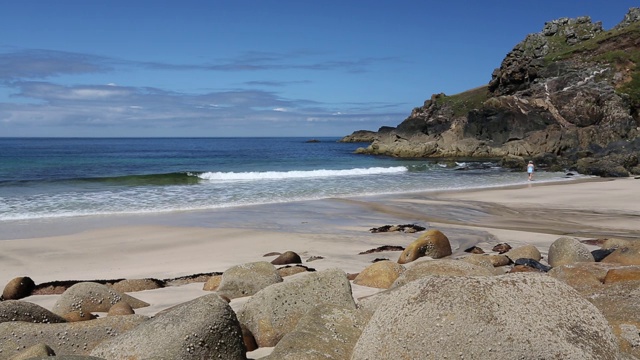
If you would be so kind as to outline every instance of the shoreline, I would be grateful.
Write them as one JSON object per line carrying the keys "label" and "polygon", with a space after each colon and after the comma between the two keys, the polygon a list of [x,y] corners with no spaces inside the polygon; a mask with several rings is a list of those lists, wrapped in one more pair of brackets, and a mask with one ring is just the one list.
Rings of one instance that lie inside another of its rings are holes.
{"label": "shoreline", "polygon": [[312,267],[324,268],[339,267],[348,272],[358,272],[373,259],[355,256],[360,252],[383,245],[406,245],[421,234],[388,233],[372,234],[369,229],[389,224],[417,223],[427,227],[440,229],[451,239],[454,255],[461,255],[464,248],[476,245],[492,246],[500,242],[511,242],[515,244],[535,243],[544,253],[550,242],[563,235],[584,238],[613,237],[640,239],[640,181],[629,179],[590,179],[477,190],[410,193],[354,198],[340,198],[207,211],[187,212],[149,216],[97,217],[42,222],[37,232],[50,232],[48,236],[17,237],[0,240],[0,285],[17,276],[30,276],[38,283],[49,281],[105,279],[142,277],[171,278],[201,273],[220,272],[231,266],[247,262],[264,260],[262,255],[274,251],[296,251],[303,257],[324,256],[326,260],[310,263]]}
{"label": "shoreline", "polygon": [[[85,231],[100,228],[108,228],[116,226],[127,226],[131,224],[184,223],[193,221],[181,220],[189,217],[200,218],[208,215],[219,216],[226,212],[238,213],[262,211],[270,212],[272,208],[279,212],[279,207],[285,207],[309,204],[324,206],[330,202],[337,201],[352,200],[356,202],[362,200],[366,201],[408,196],[418,196],[427,197],[440,196],[452,193],[478,192],[505,189],[516,189],[535,186],[547,186],[587,182],[593,182],[612,181],[612,179],[580,177],[578,178],[566,178],[562,180],[548,180],[541,182],[531,182],[519,184],[500,185],[470,188],[440,189],[378,194],[367,194],[356,196],[334,197],[318,199],[299,200],[291,202],[256,204],[206,209],[186,210],[155,212],[102,214],[6,220],[0,221],[0,226],[4,231],[0,232],[0,241],[32,238],[49,236],[70,235],[79,231]],[[228,218],[223,220],[229,222]]]}
{"label": "shoreline", "polygon": [[[41,222],[39,231],[53,230],[48,236],[0,240],[0,286],[19,276],[28,276],[38,285],[54,282],[153,279],[165,280],[202,274],[221,273],[233,266],[275,259],[267,253],[293,251],[300,255],[303,266],[319,271],[337,268],[348,274],[357,274],[379,259],[397,261],[400,251],[359,253],[386,245],[405,247],[422,234],[397,232],[371,233],[369,229],[382,226],[413,223],[442,231],[450,240],[454,259],[467,255],[465,249],[476,245],[489,253],[496,244],[507,243],[515,248],[531,244],[538,249],[545,264],[550,244],[564,234],[582,240],[597,237],[617,237],[640,240],[640,181],[632,179],[578,181],[476,190],[400,194],[352,198],[340,198],[210,211],[139,217],[76,219],[81,221]],[[139,315],[154,317],[165,310],[211,293],[203,288],[204,275],[190,282],[172,283],[160,288],[127,293],[151,305],[134,311]],[[30,295],[21,300],[52,310],[61,295]],[[355,302],[384,290],[351,283],[351,292]],[[273,347],[261,347],[247,354],[251,358],[261,358],[273,352]],[[241,297],[230,301],[231,308],[238,313],[251,297]],[[284,281],[292,281],[297,275],[284,277]],[[584,245],[591,250],[598,249],[593,245]],[[106,313],[94,313],[100,317],[106,317]]]}

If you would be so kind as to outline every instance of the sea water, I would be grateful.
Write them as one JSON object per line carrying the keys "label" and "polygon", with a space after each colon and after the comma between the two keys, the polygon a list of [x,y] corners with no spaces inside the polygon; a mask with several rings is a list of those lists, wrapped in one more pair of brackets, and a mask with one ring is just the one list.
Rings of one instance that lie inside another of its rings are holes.
{"label": "sea water", "polygon": [[[491,187],[523,184],[527,182],[527,173],[501,169],[496,161],[455,161],[420,159],[403,159],[355,154],[354,150],[367,144],[338,142],[339,138],[274,138],[0,138],[0,227],[4,221],[119,214],[149,214],[212,209],[341,197]],[[565,173],[537,172],[534,177],[536,182],[557,181],[568,178]]]}

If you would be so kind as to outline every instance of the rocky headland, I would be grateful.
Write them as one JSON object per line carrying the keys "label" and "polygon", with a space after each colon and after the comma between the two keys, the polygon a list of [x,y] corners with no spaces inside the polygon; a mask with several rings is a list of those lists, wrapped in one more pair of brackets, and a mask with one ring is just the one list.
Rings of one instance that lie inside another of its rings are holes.
{"label": "rocky headland", "polygon": [[370,142],[369,146],[357,149],[358,153],[413,158],[456,158],[503,159],[503,166],[523,169],[526,160],[533,159],[540,168],[558,170],[569,169],[590,175],[622,177],[640,173],[639,159],[640,151],[640,8],[631,8],[622,21],[612,29],[605,31],[600,22],[592,22],[591,17],[563,18],[545,23],[541,32],[528,35],[507,54],[499,68],[495,69],[488,84],[455,95],[435,94],[421,106],[414,108],[409,116],[396,127],[382,127],[377,132],[357,131],[341,140],[347,142]]}

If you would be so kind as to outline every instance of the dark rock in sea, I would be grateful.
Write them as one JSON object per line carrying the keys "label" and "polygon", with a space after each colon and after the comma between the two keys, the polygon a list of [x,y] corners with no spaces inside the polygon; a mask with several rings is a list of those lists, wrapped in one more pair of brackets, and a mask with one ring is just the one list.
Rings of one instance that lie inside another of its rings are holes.
{"label": "dark rock in sea", "polygon": [[390,259],[386,258],[375,258],[375,259],[371,261],[373,263],[381,261],[387,261]]}
{"label": "dark rock in sea", "polygon": [[520,258],[514,261],[515,266],[519,265],[526,266],[537,270],[541,272],[547,272],[551,270],[551,267],[543,264],[538,261],[535,260],[530,258]]}
{"label": "dark rock in sea", "polygon": [[319,143],[322,141],[315,139],[309,139],[311,140],[307,140],[306,143]]}

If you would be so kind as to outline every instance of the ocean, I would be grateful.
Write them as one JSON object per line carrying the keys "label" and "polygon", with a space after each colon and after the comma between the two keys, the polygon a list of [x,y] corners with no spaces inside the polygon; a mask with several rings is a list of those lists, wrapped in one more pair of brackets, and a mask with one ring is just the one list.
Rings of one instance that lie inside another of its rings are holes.
{"label": "ocean", "polygon": [[[508,186],[528,183],[526,173],[501,169],[495,161],[454,161],[419,159],[402,159],[354,154],[355,149],[367,144],[339,143],[337,138],[291,138],[0,138],[0,224],[8,221],[105,215],[154,214],[294,202],[298,201],[386,194]],[[534,175],[536,183],[566,180],[566,173],[539,172]]]}

